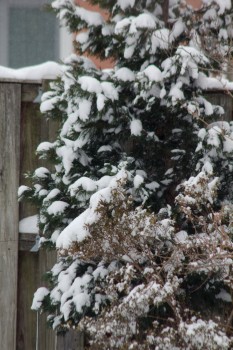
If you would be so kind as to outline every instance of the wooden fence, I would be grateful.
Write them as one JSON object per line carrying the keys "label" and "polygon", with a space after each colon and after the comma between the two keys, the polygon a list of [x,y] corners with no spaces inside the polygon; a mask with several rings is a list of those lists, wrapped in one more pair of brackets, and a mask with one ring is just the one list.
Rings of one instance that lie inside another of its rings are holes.
{"label": "wooden fence", "polygon": [[56,336],[55,332],[48,328],[45,316],[39,316],[30,309],[34,293],[38,287],[44,285],[43,274],[51,268],[56,260],[56,253],[42,251],[36,252],[30,251],[35,242],[36,234],[19,234],[18,228],[20,219],[36,214],[36,208],[31,205],[23,203],[19,205],[17,197],[18,184],[26,184],[23,174],[42,165],[35,155],[35,150],[39,143],[46,140],[54,140],[57,128],[56,124],[41,117],[37,101],[41,90],[46,88],[47,82],[8,81],[1,79],[0,84],[0,217],[0,350],[83,350],[83,336],[72,330],[64,336]]}
{"label": "wooden fence", "polygon": [[[83,336],[72,330],[64,336],[56,336],[55,332],[47,328],[45,316],[39,316],[30,309],[34,293],[38,287],[44,284],[42,277],[44,273],[52,267],[56,260],[56,253],[42,251],[36,252],[30,251],[35,242],[35,234],[19,234],[18,229],[20,219],[36,214],[36,210],[33,206],[24,203],[19,205],[17,197],[18,184],[26,184],[23,174],[42,165],[35,155],[35,149],[40,142],[48,140],[53,141],[57,130],[56,124],[41,117],[37,101],[41,89],[46,89],[46,82],[7,81],[2,79],[0,83],[0,350],[84,350]],[[208,96],[212,103],[219,104],[227,108],[225,119],[232,120],[232,98],[223,93],[213,92]]]}

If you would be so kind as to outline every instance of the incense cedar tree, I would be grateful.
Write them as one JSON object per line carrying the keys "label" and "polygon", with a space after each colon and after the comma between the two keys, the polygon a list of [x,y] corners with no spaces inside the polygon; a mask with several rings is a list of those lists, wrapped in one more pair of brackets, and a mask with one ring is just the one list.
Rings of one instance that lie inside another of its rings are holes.
{"label": "incense cedar tree", "polygon": [[[181,0],[160,1],[144,0],[99,0],[91,1],[109,12],[107,21],[99,13],[81,8],[71,0],[55,0],[51,5],[58,17],[77,35],[75,45],[78,55],[72,54],[62,65],[63,74],[42,97],[41,110],[46,117],[60,119],[60,128],[55,142],[42,142],[37,149],[38,156],[53,162],[52,170],[42,167],[35,170],[31,177],[31,187],[21,186],[18,197],[37,202],[42,248],[57,248],[58,260],[47,276],[50,285],[38,289],[35,293],[32,308],[48,313],[48,322],[56,331],[65,331],[74,328],[85,331],[86,349],[170,350],[233,349],[232,323],[233,259],[233,192],[233,123],[224,121],[223,107],[209,103],[206,91],[209,87],[231,89],[233,85],[224,78],[224,70],[232,54],[233,24],[232,0],[204,0],[202,9],[194,10]],[[115,62],[115,68],[100,71],[85,57],[85,52],[101,58],[111,57]]]}

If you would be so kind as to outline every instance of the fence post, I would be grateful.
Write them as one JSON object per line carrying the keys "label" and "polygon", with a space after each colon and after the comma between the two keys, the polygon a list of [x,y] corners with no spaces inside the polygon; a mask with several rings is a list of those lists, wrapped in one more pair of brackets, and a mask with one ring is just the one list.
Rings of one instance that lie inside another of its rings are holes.
{"label": "fence post", "polygon": [[0,82],[0,341],[0,346],[2,350],[16,350],[16,324],[17,302],[18,244],[18,209],[17,192],[19,180],[19,150],[20,128],[20,113],[21,91],[20,84],[13,84]]}

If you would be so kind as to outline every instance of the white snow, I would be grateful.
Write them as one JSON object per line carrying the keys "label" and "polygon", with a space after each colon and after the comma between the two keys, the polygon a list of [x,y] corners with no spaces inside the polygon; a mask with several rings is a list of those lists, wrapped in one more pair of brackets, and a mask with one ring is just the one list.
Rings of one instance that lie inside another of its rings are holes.
{"label": "white snow", "polygon": [[212,164],[208,161],[205,161],[205,162],[202,168],[202,171],[206,172],[207,174],[211,174],[212,176],[213,172],[213,168]]}
{"label": "white snow", "polygon": [[162,49],[168,49],[170,40],[170,31],[166,28],[155,30],[151,38],[151,53],[155,53],[159,48]]}
{"label": "white snow", "polygon": [[232,153],[233,151],[233,139],[229,137],[225,137],[225,139],[223,143],[223,150],[228,153]]}
{"label": "white snow", "polygon": [[119,69],[115,72],[114,76],[117,78],[117,79],[125,82],[129,81],[130,82],[135,80],[135,75],[133,71],[128,68],[124,67],[123,67]]}
{"label": "white snow", "polygon": [[49,98],[41,101],[43,102],[40,105],[40,109],[41,113],[45,113],[53,109],[55,104],[59,101],[60,97],[56,96],[54,96]]}
{"label": "white snow", "polygon": [[176,239],[178,243],[183,243],[188,237],[188,235],[186,231],[182,230],[182,231],[177,232],[175,236]]}
{"label": "white snow", "polygon": [[145,187],[149,189],[150,190],[154,191],[154,190],[159,188],[160,186],[156,181],[152,181],[152,182],[145,185]]}
{"label": "white snow", "polygon": [[87,177],[82,177],[76,181],[69,187],[69,191],[72,197],[73,196],[74,196],[79,189],[81,189],[88,192],[93,192],[97,190],[97,186],[96,181],[93,180]]}
{"label": "white snow", "polygon": [[134,178],[133,183],[134,183],[134,187],[137,188],[139,188],[142,183],[144,182],[144,178],[140,175],[137,174]]}
{"label": "white snow", "polygon": [[53,189],[52,189],[44,200],[44,201],[48,201],[56,197],[60,192],[60,190],[56,188],[55,188]]}
{"label": "white snow", "polygon": [[221,289],[219,293],[214,297],[217,299],[218,299],[222,300],[226,302],[232,302],[232,299],[231,294],[226,291],[227,290]]}
{"label": "white snow", "polygon": [[222,39],[227,40],[228,38],[228,34],[226,29],[221,28],[219,32],[219,36],[218,34],[219,39]]}
{"label": "white snow", "polygon": [[137,28],[141,28],[154,29],[156,25],[155,19],[154,18],[152,14],[148,13],[143,13],[138,16],[132,21],[136,27]]}
{"label": "white snow", "polygon": [[132,45],[128,47],[126,46],[125,50],[124,51],[124,57],[125,59],[129,59],[133,56],[135,48],[136,48],[136,44],[134,45]]}
{"label": "white snow", "polygon": [[213,105],[208,101],[204,99],[203,100],[205,108],[205,114],[208,116],[213,114],[214,113],[213,109]]}
{"label": "white snow", "polygon": [[229,81],[222,77],[207,77],[204,73],[200,72],[199,73],[196,83],[195,82],[196,85],[204,90],[221,90],[228,91],[226,90],[233,91],[233,82],[229,82]]}
{"label": "white snow", "polygon": [[102,189],[108,186],[109,186],[109,185],[114,177],[115,176],[104,175],[106,176],[104,176],[97,181],[97,182],[99,189]]}
{"label": "white snow", "polygon": [[208,130],[208,135],[207,144],[213,146],[217,148],[220,146],[220,142],[221,142],[219,137],[221,134],[221,129],[217,126],[214,127]]}
{"label": "white snow", "polygon": [[115,27],[115,34],[119,35],[123,33],[127,27],[129,27],[131,23],[131,20],[129,18],[125,18],[123,19],[118,21]]}
{"label": "white snow", "polygon": [[[96,210],[100,202],[104,202],[109,203],[111,197],[112,189],[118,186],[118,181],[128,177],[128,175],[124,169],[123,169],[118,172],[117,176],[112,177],[106,176],[100,180],[95,182],[102,185],[107,185],[108,187],[101,189],[92,195],[90,199],[90,204],[88,208],[84,211],[67,226],[61,233],[57,240],[56,245],[58,249],[68,249],[72,243],[76,241],[79,242],[83,241],[85,238],[89,236],[88,225],[92,224],[98,220],[100,214]],[[85,180],[84,182],[90,190],[89,186],[96,185],[93,183],[89,183],[87,184]],[[82,182],[82,177],[79,182]],[[71,189],[74,190],[74,188]]]}
{"label": "white snow", "polygon": [[205,128],[201,128],[198,133],[198,137],[202,140],[204,140],[205,137],[207,133]]}
{"label": "white snow", "polygon": [[112,151],[112,147],[109,145],[105,145],[107,146],[101,146],[97,151],[97,153],[106,152],[111,152]]}
{"label": "white snow", "polygon": [[37,168],[34,173],[36,177],[41,178],[47,178],[47,177],[50,173],[48,169],[44,167],[39,167],[41,168]]}
{"label": "white snow", "polygon": [[97,280],[99,278],[103,279],[108,273],[108,270],[103,266],[101,265],[99,266],[94,270],[93,275],[94,279]]}
{"label": "white snow", "polygon": [[47,151],[53,148],[54,147],[53,143],[49,142],[45,142],[47,141],[40,143],[38,147],[37,148],[36,152],[40,152]]}
{"label": "white snow", "polygon": [[40,81],[44,79],[56,79],[57,77],[62,75],[62,71],[61,67],[58,63],[50,61],[38,65],[25,67],[24,68],[14,69],[6,67],[0,66],[0,78],[8,79],[25,80],[38,80]]}
{"label": "white snow", "polygon": [[46,295],[47,296],[49,294],[49,290],[48,289],[44,287],[39,287],[41,288],[38,288],[36,292],[34,294],[33,302],[31,308],[33,310],[38,310],[41,306],[42,302]]}
{"label": "white snow", "polygon": [[63,201],[54,201],[47,209],[48,214],[50,215],[54,215],[54,216],[62,214],[69,205],[69,204]]}
{"label": "white snow", "polygon": [[24,193],[25,192],[31,189],[30,188],[30,187],[23,185],[21,185],[18,190],[18,197],[20,198]]}
{"label": "white snow", "polygon": [[98,94],[97,97],[97,107],[98,111],[102,111],[105,105],[106,99],[107,101],[106,97],[102,94]]}
{"label": "white snow", "polygon": [[57,240],[56,245],[58,249],[68,249],[73,242],[75,241],[80,242],[84,240],[89,234],[86,226],[85,225],[89,217],[90,211],[90,209],[88,208],[68,225],[61,233]]}
{"label": "white snow", "polygon": [[102,82],[101,85],[103,93],[107,98],[113,101],[116,100],[118,100],[118,94],[117,90],[113,84],[114,83],[106,82]]}
{"label": "white snow", "polygon": [[170,76],[175,74],[177,69],[177,62],[178,60],[180,67],[181,65],[180,74],[184,76],[185,76],[186,72],[188,72],[191,77],[195,79],[198,79],[199,75],[199,71],[198,66],[201,64],[206,64],[208,63],[208,59],[201,52],[196,49],[192,47],[186,46],[182,46],[182,45],[177,48],[175,56],[171,58],[167,58],[162,64],[164,71],[163,73],[164,77],[170,77]]}
{"label": "white snow", "polygon": [[39,233],[38,222],[38,217],[37,215],[33,215],[33,216],[26,217],[19,221],[19,233],[32,233],[37,234]]}
{"label": "white snow", "polygon": [[142,73],[144,73],[145,77],[146,75],[150,81],[159,82],[162,80],[162,75],[161,71],[157,67],[153,65],[149,65]]}
{"label": "white snow", "polygon": [[182,20],[183,19],[178,19],[180,20],[176,21],[174,25],[170,34],[170,38],[168,38],[172,41],[171,42],[173,41],[182,34],[185,30],[185,25]]}
{"label": "white snow", "polygon": [[69,172],[71,168],[73,160],[75,159],[75,155],[72,149],[72,147],[63,146],[58,148],[57,148],[56,152],[59,157],[61,157],[63,165],[65,169],[65,174],[67,175]]}
{"label": "white snow", "polygon": [[[225,14],[223,13],[227,10],[230,10],[232,6],[231,4],[231,0],[214,0],[216,4],[217,3],[219,7],[219,9],[218,14],[220,15]],[[204,4],[205,3],[209,4],[208,3],[212,2],[212,0],[204,0]]]}
{"label": "white snow", "polygon": [[85,32],[82,32],[77,34],[76,39],[76,41],[80,43],[81,44],[82,44],[86,43],[89,37],[89,31]]}
{"label": "white snow", "polygon": [[117,0],[117,3],[123,11],[127,8],[129,7],[133,7],[135,3],[135,0]]}
{"label": "white snow", "polygon": [[83,8],[77,6],[75,11],[77,16],[83,21],[85,21],[88,25],[89,26],[100,26],[102,25],[104,21],[103,18],[99,12],[90,11]]}
{"label": "white snow", "polygon": [[169,91],[169,96],[171,96],[173,104],[174,103],[175,103],[179,100],[183,100],[184,98],[184,94],[182,90],[181,91],[182,86],[182,82],[180,81],[177,82],[177,83],[172,86],[170,92]]}
{"label": "white snow", "polygon": [[101,83],[95,78],[88,76],[81,76],[78,80],[78,81],[81,86],[82,90],[87,91],[90,93],[93,93],[98,94],[102,92],[102,90]]}
{"label": "white snow", "polygon": [[91,111],[91,107],[92,105],[91,101],[84,99],[82,101],[81,99],[78,105],[78,111],[79,117],[82,121],[86,121],[89,117]]}
{"label": "white snow", "polygon": [[135,136],[140,136],[142,131],[142,124],[140,120],[138,119],[133,119],[130,124],[130,126],[131,134]]}
{"label": "white snow", "polygon": [[73,297],[73,302],[75,305],[77,312],[81,312],[83,308],[90,306],[91,302],[91,296],[87,293],[82,293],[84,292],[75,294],[75,297]]}
{"label": "white snow", "polygon": [[[229,133],[230,131],[230,126],[228,122],[223,120],[218,120],[220,121],[211,122],[213,123],[208,124],[208,129],[212,128],[216,126],[220,128],[223,132],[225,135],[225,133]],[[206,130],[204,135],[205,136],[206,134]],[[206,129],[202,129],[200,130],[204,130]],[[199,131],[198,135],[199,137],[199,133],[200,133]]]}

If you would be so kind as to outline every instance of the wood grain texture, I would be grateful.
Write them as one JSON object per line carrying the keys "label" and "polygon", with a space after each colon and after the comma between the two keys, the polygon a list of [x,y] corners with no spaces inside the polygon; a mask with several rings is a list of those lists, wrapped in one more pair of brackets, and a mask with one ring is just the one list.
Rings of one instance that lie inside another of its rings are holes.
{"label": "wood grain texture", "polygon": [[[37,253],[33,253],[28,251],[22,251],[30,248],[32,244],[32,238],[30,234],[21,234],[21,241],[19,247],[18,280],[18,302],[17,325],[17,350],[32,350],[36,349],[36,340],[37,316],[35,311],[31,311],[31,307],[33,296],[38,287],[46,286],[46,282],[43,279],[44,274],[53,266],[56,261],[56,252],[47,252],[42,250]],[[37,147],[41,142],[46,141],[54,142],[58,128],[58,123],[55,121],[47,121],[41,114],[39,108],[39,104],[32,102],[37,94],[40,84],[30,84],[22,84],[21,113],[20,161],[20,184],[31,185],[24,177],[24,173],[33,171],[40,166],[51,168],[51,165],[44,161],[39,160],[35,153]],[[38,349],[41,350],[83,350],[83,337],[76,332],[68,332],[64,337],[60,336],[56,337],[56,333],[48,328],[46,321],[46,315],[39,315],[39,325],[38,323],[39,334]],[[20,205],[20,219],[36,214],[38,211],[36,207],[23,201]],[[43,89],[47,89],[46,81],[42,86]]]}
{"label": "wood grain texture", "polygon": [[20,126],[20,111],[21,89],[19,84],[0,83],[0,147],[1,151],[0,156],[0,328],[1,350],[16,350],[16,322],[17,300],[17,277],[18,269],[17,265],[18,259],[18,206],[17,193],[19,181],[19,148]]}
{"label": "wood grain texture", "polygon": [[63,335],[58,335],[57,338],[57,346],[56,350],[84,350],[84,338],[83,333],[78,332],[74,330],[70,330],[70,331],[66,333]]}
{"label": "wood grain texture", "polygon": [[36,238],[38,236],[34,233],[19,233],[19,251],[30,251],[36,243]]}
{"label": "wood grain texture", "polygon": [[[43,286],[47,286],[43,278],[46,271],[53,266],[56,260],[56,252],[49,252],[41,251],[38,253],[25,252],[19,251],[19,289],[18,298],[17,337],[17,350],[29,350],[36,349],[36,340],[37,318],[36,312],[31,310],[31,306],[34,294],[37,288]],[[55,350],[56,338],[55,332],[48,328],[45,315],[39,315],[39,321],[38,328],[39,332],[38,337],[38,350]]]}
{"label": "wood grain texture", "polygon": [[[32,350],[36,349],[36,337],[37,321],[36,312],[31,310],[31,306],[34,294],[38,287],[47,285],[43,279],[46,272],[53,266],[56,261],[56,252],[39,251],[38,253],[34,253],[27,251],[19,251],[18,284],[18,305],[17,328],[17,350]],[[56,125],[49,123],[41,114],[39,108],[39,104],[32,102],[37,94],[41,84],[27,84],[22,84],[21,119],[20,158],[20,184],[29,185],[31,184],[25,179],[24,174],[35,170],[38,166],[46,166],[45,162],[40,161],[36,155],[36,149],[40,142],[49,140],[54,141],[51,136],[56,130]],[[39,315],[39,335],[38,350],[55,350],[56,342],[56,333],[47,327],[46,316]],[[22,202],[20,205],[20,219],[36,214],[38,211],[36,207],[30,203]],[[24,241],[19,244],[19,250],[32,246],[31,238],[24,234],[22,237]]]}
{"label": "wood grain texture", "polygon": [[232,119],[233,113],[233,100],[231,95],[226,92],[222,91],[208,91],[210,92],[206,93],[206,99],[212,103],[214,105],[218,105],[224,108],[224,115],[222,116],[222,120],[230,122],[233,118]]}

